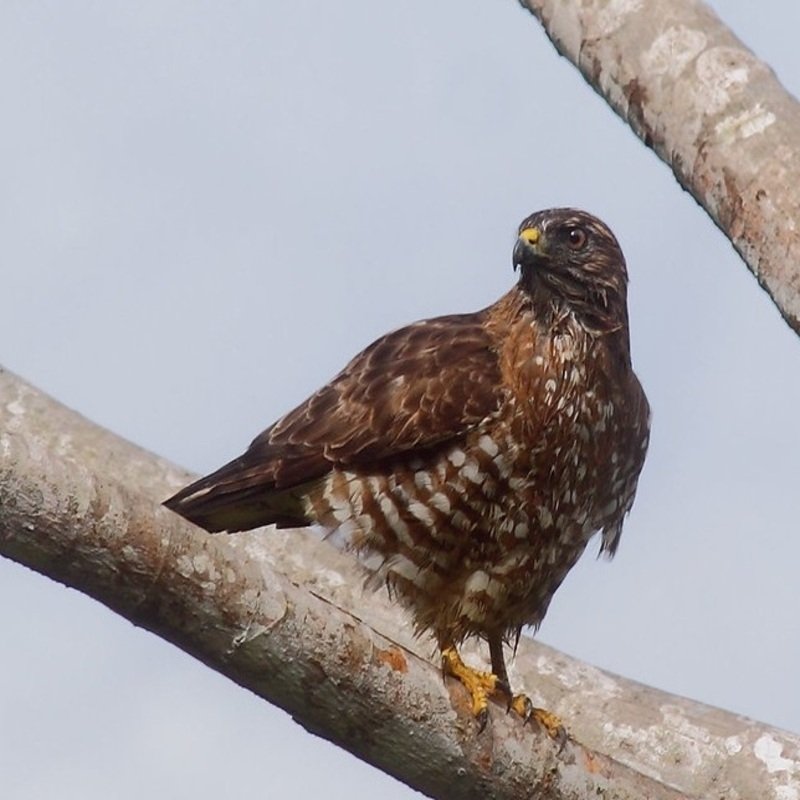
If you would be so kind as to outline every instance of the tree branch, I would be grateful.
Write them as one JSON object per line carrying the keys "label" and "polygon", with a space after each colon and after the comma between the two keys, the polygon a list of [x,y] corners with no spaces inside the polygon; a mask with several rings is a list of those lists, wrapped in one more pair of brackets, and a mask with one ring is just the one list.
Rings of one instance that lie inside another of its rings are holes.
{"label": "tree branch", "polygon": [[406,616],[383,594],[364,590],[361,570],[350,558],[302,531],[263,531],[233,536],[209,536],[166,511],[159,503],[192,476],[96,426],[4,371],[0,373],[0,553],[90,595],[141,627],[153,631],[260,696],[284,708],[306,727],[431,796],[453,798],[675,798],[721,796],[726,798],[797,797],[800,792],[800,738],[607,674],[532,641],[523,641],[511,670],[515,682],[564,719],[573,738],[560,753],[548,736],[493,707],[488,729],[478,734],[463,688],[441,678],[431,642],[414,639]]}
{"label": "tree branch", "polygon": [[558,51],[572,61],[590,84],[673,171],[680,184],[701,204],[729,239],[795,332],[800,333],[800,106],[781,85],[770,68],[756,58],[700,0],[672,0],[668,3],[644,3],[639,0],[617,0],[605,3],[587,3],[576,0],[521,0],[521,4],[539,19]]}

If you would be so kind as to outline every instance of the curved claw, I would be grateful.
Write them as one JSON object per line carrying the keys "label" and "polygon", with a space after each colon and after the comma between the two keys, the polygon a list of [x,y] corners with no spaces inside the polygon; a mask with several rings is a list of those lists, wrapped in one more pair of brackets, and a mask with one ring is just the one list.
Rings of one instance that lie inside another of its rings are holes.
{"label": "curved claw", "polygon": [[481,733],[485,729],[488,719],[489,714],[488,709],[488,704],[478,712],[475,716],[478,727],[478,732]]}
{"label": "curved claw", "polygon": [[508,681],[498,677],[496,681],[494,694],[498,695],[502,695],[508,698],[507,712],[512,709],[513,695]]}
{"label": "curved claw", "polygon": [[519,694],[514,696],[509,695],[508,711],[513,711],[520,716],[525,724],[530,720],[535,709],[529,698],[523,694]]}

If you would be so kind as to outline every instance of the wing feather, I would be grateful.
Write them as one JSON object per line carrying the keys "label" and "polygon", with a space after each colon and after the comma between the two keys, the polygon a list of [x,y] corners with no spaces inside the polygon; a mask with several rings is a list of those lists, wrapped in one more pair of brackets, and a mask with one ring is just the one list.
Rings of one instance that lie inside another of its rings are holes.
{"label": "wing feather", "polygon": [[[212,474],[191,485],[166,502],[169,507],[210,530],[238,530],[270,522],[304,524],[300,499],[303,489],[335,467],[355,468],[430,449],[463,435],[500,407],[502,395],[498,356],[484,325],[484,311],[472,314],[454,315],[419,322],[380,338],[354,358],[333,380],[257,437],[244,454]],[[228,524],[231,510],[238,511],[237,528]]]}

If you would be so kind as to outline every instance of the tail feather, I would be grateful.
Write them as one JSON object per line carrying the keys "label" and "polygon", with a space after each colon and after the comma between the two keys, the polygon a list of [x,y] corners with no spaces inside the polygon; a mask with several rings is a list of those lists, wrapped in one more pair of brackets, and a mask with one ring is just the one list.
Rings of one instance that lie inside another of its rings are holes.
{"label": "tail feather", "polygon": [[215,472],[189,485],[164,502],[165,506],[195,524],[210,532],[232,532],[248,530],[270,524],[280,527],[301,527],[311,524],[311,520],[307,517],[304,500],[307,487],[297,486],[287,489],[277,489],[273,477],[240,457]]}

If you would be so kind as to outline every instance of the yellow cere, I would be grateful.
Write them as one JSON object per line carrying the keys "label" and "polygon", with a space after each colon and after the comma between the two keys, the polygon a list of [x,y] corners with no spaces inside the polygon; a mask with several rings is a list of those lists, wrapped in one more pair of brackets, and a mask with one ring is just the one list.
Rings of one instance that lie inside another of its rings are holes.
{"label": "yellow cere", "polygon": [[540,233],[539,228],[534,227],[522,229],[519,234],[519,238],[521,239],[530,245],[536,244],[540,238]]}

